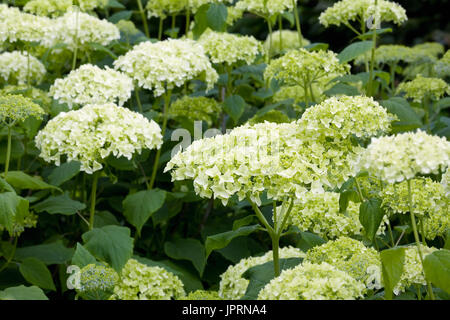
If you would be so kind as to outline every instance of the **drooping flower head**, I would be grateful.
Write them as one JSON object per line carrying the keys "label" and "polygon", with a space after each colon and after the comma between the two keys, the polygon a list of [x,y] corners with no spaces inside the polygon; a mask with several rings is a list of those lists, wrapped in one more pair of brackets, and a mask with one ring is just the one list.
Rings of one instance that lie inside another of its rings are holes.
{"label": "drooping flower head", "polygon": [[100,265],[93,264],[89,264],[80,270],[80,286],[77,290],[78,294],[85,300],[106,300],[114,293],[114,288],[119,280],[119,275],[111,268]]}
{"label": "drooping flower head", "polygon": [[269,48],[272,50],[273,54],[279,54],[283,52],[283,51],[287,51],[300,48],[309,45],[310,41],[302,37],[302,45],[300,45],[298,33],[297,31],[287,30],[277,30],[272,33],[272,44],[271,49],[270,46],[270,34],[266,39],[264,45],[267,52]]}
{"label": "drooping flower head", "polygon": [[163,300],[178,299],[185,295],[183,284],[177,276],[160,267],[151,267],[141,263],[134,259],[130,259],[122,269],[119,282],[115,287],[112,299],[119,300]]}
{"label": "drooping flower head", "polygon": [[216,64],[226,64],[230,66],[238,63],[239,62],[244,62],[247,64],[252,64],[255,60],[258,54],[262,53],[263,49],[261,43],[252,36],[243,36],[222,32],[216,32],[208,30],[202,34],[198,41],[204,47],[205,51],[210,57],[212,62]]}
{"label": "drooping flower head", "polygon": [[267,18],[274,15],[282,13],[286,11],[292,11],[293,7],[293,3],[292,0],[269,0],[271,1],[263,0],[239,0],[236,4],[236,8],[245,11],[253,13]]}
{"label": "drooping flower head", "polygon": [[446,94],[450,94],[450,87],[444,80],[437,78],[433,78],[423,77],[422,75],[418,74],[414,80],[407,82],[400,83],[397,89],[397,92],[404,92],[406,98],[411,98],[416,102],[420,103],[428,98],[432,100],[438,100]]}
{"label": "drooping flower head", "polygon": [[293,269],[288,269],[281,272],[280,276],[271,280],[259,293],[258,300],[354,300],[362,297],[366,289],[363,283],[356,280],[347,273],[338,269],[327,263],[315,264],[308,262],[304,262]]}
{"label": "drooping flower head", "polygon": [[193,121],[204,121],[211,125],[221,112],[221,108],[219,104],[216,100],[210,98],[204,97],[193,97],[185,96],[172,103],[169,110],[169,116],[172,118],[184,117]]}
{"label": "drooping flower head", "polygon": [[[238,300],[244,296],[250,281],[246,279],[242,276],[247,270],[258,265],[260,265],[273,260],[273,255],[272,251],[269,251],[260,257],[251,257],[242,259],[239,263],[228,267],[228,268],[221,276],[219,295],[223,300]],[[284,247],[279,250],[280,259],[295,258],[302,258],[306,256],[301,250],[293,247]]]}
{"label": "drooping flower head", "polygon": [[15,51],[11,52],[5,52],[0,55],[0,76],[5,83],[14,84],[25,84],[29,81],[37,84],[41,83],[46,73],[45,66],[36,58],[27,52],[23,53],[19,51]]}
{"label": "drooping flower head", "polygon": [[207,83],[207,88],[210,90],[218,79],[218,74],[213,68],[201,45],[192,40],[184,39],[170,39],[156,43],[148,42],[144,42],[137,45],[125,55],[118,58],[114,63],[115,68],[122,71],[134,79],[138,85],[149,90],[154,90],[154,95],[159,96],[163,94],[168,90],[181,86],[187,81],[199,78]]}
{"label": "drooping flower head", "polygon": [[79,68],[70,72],[68,76],[63,79],[57,79],[54,84],[50,87],[50,93],[55,99],[68,104],[71,109],[73,105],[98,104],[115,103],[121,107],[130,97],[133,87],[132,79],[126,75],[107,67],[103,70],[96,66],[89,64],[85,64]]}
{"label": "drooping flower head", "polygon": [[21,95],[7,94],[2,94],[0,97],[0,124],[11,124],[25,121],[27,118],[32,117],[39,119],[41,119],[45,113],[43,109],[39,105],[35,103],[29,98],[25,97]]}
{"label": "drooping flower head", "polygon": [[63,112],[48,122],[45,128],[39,132],[35,139],[36,144],[41,152],[40,156],[47,162],[54,162],[59,167],[63,155],[69,162],[75,160],[81,162],[81,170],[90,174],[103,168],[102,163],[104,159],[111,155],[115,157],[124,157],[131,159],[134,153],[139,153],[144,149],[150,149],[161,148],[162,142],[161,129],[153,120],[149,121],[143,116],[128,109],[111,104],[88,105],[77,111]]}
{"label": "drooping flower head", "polygon": [[400,134],[393,136],[387,136],[379,138],[374,138],[364,153],[358,165],[360,169],[367,170],[372,174],[385,182],[390,183],[400,182],[411,179],[420,174],[437,174],[441,171],[444,171],[450,164],[450,143],[443,137],[433,136],[419,130],[415,133],[410,132]]}

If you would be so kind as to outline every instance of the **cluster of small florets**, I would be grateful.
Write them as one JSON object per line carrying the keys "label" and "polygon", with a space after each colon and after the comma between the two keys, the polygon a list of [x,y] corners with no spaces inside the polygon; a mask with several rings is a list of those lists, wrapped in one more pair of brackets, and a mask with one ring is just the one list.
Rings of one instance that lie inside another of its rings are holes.
{"label": "cluster of small florets", "polygon": [[[244,296],[248,286],[249,281],[242,276],[247,270],[255,266],[260,265],[273,260],[273,254],[271,250],[262,256],[245,258],[235,265],[231,266],[221,275],[221,279],[219,293],[220,298],[227,300],[237,300]],[[293,247],[284,247],[279,250],[279,255],[281,259],[294,258],[302,258],[306,255],[300,250]]]}
{"label": "cluster of small florets", "polygon": [[131,21],[127,20],[120,20],[120,21],[116,23],[116,27],[118,28],[120,32],[124,34],[128,39],[128,41],[130,37],[140,34],[141,32],[140,30],[136,28],[135,24]]}
{"label": "cluster of small florets", "polygon": [[280,276],[271,280],[259,293],[258,300],[353,300],[358,298],[362,298],[366,288],[362,282],[356,280],[348,274],[327,263],[315,264],[305,262],[292,269],[288,269],[281,272]]}
{"label": "cluster of small florets", "polygon": [[[450,204],[449,199],[446,195],[445,188],[443,184],[433,181],[429,178],[417,178],[410,180],[411,186],[412,211],[415,215],[420,217],[419,224],[423,225],[424,236],[428,239],[432,240],[437,236],[443,236],[450,227]],[[390,214],[398,213],[405,214],[410,212],[409,201],[409,194],[407,180],[397,184],[389,185],[382,190],[383,205]]]}
{"label": "cluster of small florets", "polygon": [[185,296],[178,299],[179,300],[222,300],[219,295],[217,291],[195,290],[197,291],[192,292]]}
{"label": "cluster of small florets", "polygon": [[122,269],[119,283],[115,287],[112,299],[119,300],[168,300],[181,298],[185,293],[181,280],[175,275],[160,267],[151,267],[141,263],[134,259],[130,259]]}
{"label": "cluster of small florets", "polygon": [[155,43],[149,42],[144,42],[137,45],[125,55],[118,58],[114,63],[115,68],[124,72],[134,79],[141,87],[154,91],[154,96],[159,96],[163,94],[168,90],[181,86],[187,81],[194,79],[199,78],[207,83],[207,88],[211,89],[218,79],[218,74],[213,68],[201,45],[193,40],[183,39],[171,39]]}
{"label": "cluster of small florets", "polygon": [[19,51],[14,51],[12,52],[5,52],[0,55],[0,75],[4,82],[19,84],[25,84],[29,82],[33,82],[39,84],[43,79],[46,73],[45,66],[36,58],[28,53],[23,53]]}
{"label": "cluster of small florets", "polygon": [[149,120],[140,114],[133,112],[128,109],[111,104],[102,105],[87,105],[79,110],[61,113],[47,123],[46,127],[38,133],[35,139],[36,145],[41,151],[40,155],[46,162],[54,162],[58,167],[63,156],[67,156],[67,161],[75,160],[81,162],[81,170],[90,174],[103,168],[102,161],[109,156],[131,158],[135,152],[140,153],[144,148],[152,149],[161,147],[162,143],[161,129],[153,120]]}
{"label": "cluster of small florets", "polygon": [[396,3],[384,0],[377,0],[377,6],[375,6],[375,0],[360,0],[356,1],[352,0],[341,0],[325,10],[319,17],[319,22],[326,27],[333,25],[340,26],[341,24],[346,25],[353,21],[367,21],[372,17],[374,17],[374,22],[378,23],[385,22],[392,22],[399,25],[406,21],[407,17],[405,9]]}
{"label": "cluster of small florets", "polygon": [[[387,45],[382,45],[377,48],[375,52],[375,61],[378,65],[383,64],[393,64],[401,62],[405,62],[408,63],[413,62],[416,58],[416,51],[412,48],[401,45],[389,44]],[[355,64],[361,64],[365,62],[369,58],[369,54],[364,54],[366,55],[362,55],[355,59]]]}
{"label": "cluster of small florets", "polygon": [[193,97],[185,96],[177,100],[170,105],[169,116],[172,118],[184,117],[193,121],[204,121],[208,123],[208,125],[212,125],[213,121],[217,118],[221,111],[221,107],[218,102],[214,99],[205,97]]}
{"label": "cluster of small florets", "polygon": [[26,85],[8,85],[1,89],[0,90],[0,95],[10,94],[14,94],[21,95],[30,99],[37,104],[39,104],[47,113],[50,109],[52,101],[47,92],[37,88]]}
{"label": "cluster of small florets", "polygon": [[411,98],[415,102],[421,103],[426,98],[433,100],[438,100],[446,94],[450,94],[450,87],[444,80],[437,78],[432,78],[424,77],[419,74],[414,80],[407,82],[400,83],[397,89],[397,92],[404,92],[406,98]]}
{"label": "cluster of small florets", "polygon": [[281,111],[277,110],[271,110],[266,113],[262,115],[257,114],[250,119],[249,118],[248,123],[252,125],[253,124],[268,122],[277,123],[287,123],[292,121],[286,114]]}
{"label": "cluster of small florets", "polygon": [[443,174],[442,178],[441,183],[444,187],[446,194],[447,197],[450,193],[450,165],[447,169],[447,171]]}
{"label": "cluster of small florets", "polygon": [[236,3],[236,8],[241,10],[246,11],[268,18],[274,15],[280,14],[286,11],[292,11],[294,7],[292,0],[269,0],[271,1],[263,0],[241,0]]}
{"label": "cluster of small florets", "polygon": [[305,83],[305,79],[311,83],[320,79],[321,83],[325,83],[334,78],[345,74],[349,72],[350,68],[349,64],[341,64],[335,52],[329,51],[315,51],[311,52],[305,49],[300,49],[290,51],[283,56],[270,62],[264,73],[264,78],[268,81],[274,78],[282,81],[284,85],[293,86],[299,85],[302,86],[309,86],[309,83]]}
{"label": "cluster of small florets", "polygon": [[[298,49],[306,46],[310,44],[310,41],[302,37],[301,45],[300,43],[299,36],[297,31],[287,30],[278,30],[272,33],[272,44],[271,49],[272,53],[276,54],[280,54],[284,51],[286,51],[294,49]],[[264,44],[265,49],[268,52],[270,45],[270,34],[266,40]]]}
{"label": "cluster of small florets", "polygon": [[2,94],[0,97],[0,123],[6,124],[10,124],[22,122],[26,120],[27,118],[32,117],[39,119],[41,119],[45,113],[43,109],[39,105],[35,103],[29,98],[25,97],[21,95],[7,94]]}
{"label": "cluster of small florets", "polygon": [[230,66],[244,61],[246,64],[250,64],[254,62],[258,54],[262,53],[263,49],[261,43],[252,36],[243,36],[222,32],[216,32],[208,30],[198,39],[199,43],[204,47],[205,51],[211,59],[212,62],[216,64],[226,64]]}
{"label": "cluster of small florets", "polygon": [[80,270],[80,285],[77,291],[80,296],[84,299],[89,300],[107,300],[113,293],[115,287],[119,280],[119,275],[111,268],[100,265],[93,264],[89,264]]}
{"label": "cluster of small florets", "polygon": [[366,150],[359,161],[358,168],[363,170],[367,170],[373,175],[385,182],[390,183],[400,182],[414,178],[417,174],[438,174],[446,169],[450,164],[450,144],[445,137],[432,136],[420,130],[414,133],[411,132],[377,138],[373,138],[371,143]]}
{"label": "cluster of small florets", "polygon": [[155,17],[165,18],[168,16],[177,15],[186,11],[189,11],[194,13],[203,5],[209,3],[217,2],[230,3],[234,0],[153,0],[147,2],[146,8],[148,11],[148,18]]}
{"label": "cluster of small florets", "polygon": [[413,48],[415,54],[419,60],[422,59],[427,58],[433,61],[435,61],[438,56],[444,53],[445,49],[443,45],[437,42],[427,42],[419,44],[418,44],[412,47],[412,50]]}
{"label": "cluster of small florets", "polygon": [[376,288],[377,289],[381,288],[381,263],[379,254],[375,249],[366,247],[362,242],[346,237],[341,237],[334,241],[330,241],[320,246],[317,246],[309,250],[306,255],[305,261],[319,264],[325,262],[348,274],[357,280],[363,282],[370,289]]}
{"label": "cluster of small florets", "polygon": [[345,214],[339,212],[339,193],[328,192],[320,193],[316,193],[308,192],[294,205],[290,216],[291,224],[299,228],[300,230],[313,232],[324,238],[334,238],[345,235],[357,235],[361,233],[362,227],[359,221],[359,204],[350,202]]}
{"label": "cluster of small florets", "polygon": [[125,75],[108,67],[104,70],[96,66],[89,64],[85,64],[79,68],[70,72],[66,78],[62,79],[57,79],[50,89],[50,93],[55,99],[68,104],[71,109],[75,105],[115,103],[121,107],[130,97],[133,87],[132,79]]}
{"label": "cluster of small florets", "polygon": [[450,75],[450,50],[447,50],[446,52],[440,60],[438,60],[434,68],[437,75],[443,78],[444,77],[446,77]]}
{"label": "cluster of small florets", "polygon": [[56,17],[61,15],[71,8],[73,4],[73,0],[32,0],[27,2],[23,8],[24,11],[37,15],[41,16],[45,16]]}

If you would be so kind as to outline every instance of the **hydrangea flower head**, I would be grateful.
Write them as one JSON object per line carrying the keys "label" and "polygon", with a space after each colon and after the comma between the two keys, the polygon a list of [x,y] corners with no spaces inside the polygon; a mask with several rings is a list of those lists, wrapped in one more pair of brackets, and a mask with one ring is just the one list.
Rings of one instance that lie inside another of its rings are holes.
{"label": "hydrangea flower head", "polygon": [[208,123],[208,125],[212,125],[213,122],[218,116],[220,114],[221,108],[219,104],[216,100],[210,98],[204,97],[193,97],[185,96],[172,103],[169,110],[169,116],[172,118],[183,117],[189,119],[193,121],[204,121]]}
{"label": "hydrangea flower head", "polygon": [[162,144],[161,128],[153,120],[149,120],[140,114],[133,112],[128,109],[111,104],[87,105],[79,110],[61,113],[47,123],[46,127],[39,132],[35,139],[36,145],[41,151],[40,155],[46,162],[54,162],[58,167],[63,156],[67,157],[67,161],[75,160],[81,162],[81,170],[90,174],[103,168],[102,163],[104,159],[111,155],[115,157],[124,157],[131,159],[134,153],[139,153],[144,149],[151,149],[160,148]]}
{"label": "hydrangea flower head", "polygon": [[271,1],[263,0],[239,0],[236,4],[236,8],[245,11],[253,13],[267,18],[274,15],[280,14],[286,11],[292,11],[294,7],[292,0],[269,0]]}
{"label": "hydrangea flower head", "polygon": [[122,269],[119,282],[115,287],[112,299],[119,300],[163,300],[178,299],[185,295],[183,284],[177,276],[160,267],[151,267],[143,264],[134,259],[130,259]]}
{"label": "hydrangea flower head", "polygon": [[73,0],[32,0],[27,2],[23,8],[24,11],[40,16],[46,16],[55,17],[59,16],[63,14],[71,8],[73,4]]}
{"label": "hydrangea flower head", "polygon": [[[378,65],[385,64],[393,64],[401,62],[405,62],[410,63],[417,59],[416,51],[412,48],[401,45],[391,44],[387,45],[382,45],[377,48],[375,54],[375,61]],[[369,58],[369,54],[364,54],[355,59],[355,64],[363,64]]]}
{"label": "hydrangea flower head", "polygon": [[98,104],[115,103],[121,107],[131,96],[133,85],[132,79],[125,75],[108,67],[104,70],[96,66],[90,64],[86,64],[75,70],[71,71],[67,77],[63,79],[57,79],[50,89],[50,93],[55,99],[67,104],[72,108],[73,104],[83,105],[88,104]]}
{"label": "hydrangea flower head", "polygon": [[77,290],[78,294],[84,299],[89,300],[106,300],[114,293],[114,288],[119,280],[119,275],[111,268],[100,265],[93,264],[89,264],[80,270],[80,286]]}
{"label": "hydrangea flower head", "polygon": [[446,52],[440,60],[438,61],[437,62],[434,68],[436,73],[441,77],[443,78],[449,76],[450,74],[450,50],[447,50]]}
{"label": "hydrangea flower head", "polygon": [[178,299],[179,300],[222,300],[219,296],[218,292],[216,291],[197,290],[193,292],[192,292],[185,296]]}
{"label": "hydrangea flower head", "polygon": [[25,97],[21,95],[7,94],[2,94],[0,97],[0,123],[7,124],[22,122],[26,120],[27,118],[32,117],[39,119],[41,119],[45,113],[43,109],[39,105],[35,103],[29,98]]}
{"label": "hydrangea flower head", "polygon": [[293,269],[288,269],[281,272],[280,276],[271,280],[259,293],[258,300],[354,300],[358,298],[362,298],[366,288],[362,282],[358,281],[345,272],[338,269],[327,263],[316,264],[308,262],[304,262]]}
{"label": "hydrangea flower head", "polygon": [[[287,51],[300,48],[309,45],[310,41],[302,37],[302,46],[300,46],[298,32],[290,30],[277,30],[272,33],[272,45],[271,49],[274,54],[279,54],[283,52],[283,51]],[[268,36],[264,43],[264,47],[267,52],[270,46],[270,36]],[[280,36],[282,41],[280,43]]]}
{"label": "hydrangea flower head", "polygon": [[35,57],[28,53],[25,54],[19,51],[14,51],[10,52],[5,52],[0,55],[0,76],[5,83],[12,83],[21,85],[31,81],[38,84],[41,83],[46,73],[45,66]]}
{"label": "hydrangea flower head", "polygon": [[422,75],[418,74],[414,80],[407,82],[400,83],[397,89],[397,92],[404,92],[406,98],[411,98],[415,102],[421,103],[427,97],[433,100],[438,100],[446,94],[450,94],[450,87],[444,80],[437,78],[433,78],[423,77]]}
{"label": "hydrangea flower head", "polygon": [[207,88],[211,89],[218,79],[218,75],[212,66],[204,51],[203,47],[195,41],[186,39],[169,39],[158,43],[147,42],[143,42],[137,45],[130,51],[123,56],[119,57],[114,63],[115,68],[122,71],[134,79],[140,86],[149,90],[154,90],[154,95],[159,96],[163,94],[168,90],[181,86],[187,81],[199,78],[207,83]]}
{"label": "hydrangea flower head", "polygon": [[360,169],[367,170],[372,174],[385,182],[390,183],[400,182],[414,178],[417,174],[428,174],[432,173],[437,174],[441,171],[444,171],[450,164],[450,144],[444,137],[433,136],[419,130],[414,133],[411,132],[377,138],[373,138],[371,143],[366,150],[360,160],[358,166]]}

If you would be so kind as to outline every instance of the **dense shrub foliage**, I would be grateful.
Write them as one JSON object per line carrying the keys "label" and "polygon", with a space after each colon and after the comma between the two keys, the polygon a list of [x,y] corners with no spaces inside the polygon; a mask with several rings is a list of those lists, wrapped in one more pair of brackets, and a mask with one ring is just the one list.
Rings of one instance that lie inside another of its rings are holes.
{"label": "dense shrub foliage", "polygon": [[[191,300],[287,299],[292,300],[341,299],[450,299],[450,189],[449,185],[450,149],[450,53],[443,43],[422,40],[411,45],[392,42],[408,22],[408,6],[385,0],[298,1],[290,0],[19,0],[0,3],[0,269],[0,299]],[[318,29],[341,40],[336,47],[316,38]]]}

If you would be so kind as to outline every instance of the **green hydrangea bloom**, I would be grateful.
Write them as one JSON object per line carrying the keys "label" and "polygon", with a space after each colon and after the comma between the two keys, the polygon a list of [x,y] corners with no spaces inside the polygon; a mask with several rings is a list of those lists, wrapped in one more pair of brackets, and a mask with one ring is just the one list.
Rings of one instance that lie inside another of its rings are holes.
{"label": "green hydrangea bloom", "polygon": [[[295,103],[294,108],[301,109],[297,105],[298,103],[306,101],[305,92],[302,86],[283,86],[274,94],[273,99],[274,102],[278,102],[283,101],[289,99],[293,99]],[[323,93],[324,90],[328,89],[329,86],[325,85],[318,85],[314,83],[312,85],[313,95],[315,98],[315,102],[319,103],[323,101],[327,98]]]}
{"label": "green hydrangea bloom", "polygon": [[161,130],[158,124],[140,114],[112,104],[103,105],[87,105],[79,110],[61,113],[47,123],[46,127],[39,132],[35,138],[36,145],[41,151],[40,155],[46,162],[54,162],[58,167],[63,156],[67,157],[68,162],[75,160],[81,162],[81,170],[90,174],[103,168],[102,161],[109,156],[120,157],[122,156],[131,159],[134,153],[139,153],[144,149],[159,149],[162,144]]}
{"label": "green hydrangea bloom", "polygon": [[227,25],[231,26],[234,25],[235,22],[241,18],[242,18],[244,11],[234,6],[228,6],[227,8],[227,12],[228,12],[226,21]]}
{"label": "green hydrangea bloom", "polygon": [[[250,268],[273,260],[273,255],[272,251],[269,251],[262,256],[245,258],[235,265],[229,266],[227,270],[221,275],[220,287],[218,293],[220,298],[227,300],[239,300],[245,293],[249,283],[249,281],[241,276]],[[302,258],[306,255],[299,249],[290,246],[288,247],[280,248],[279,253],[280,259],[295,258]]]}
{"label": "green hydrangea bloom", "polygon": [[381,282],[381,262],[379,253],[375,249],[366,247],[362,242],[343,236],[334,241],[330,241],[322,245],[314,247],[306,253],[305,261],[318,264],[325,262],[348,274],[357,280],[366,284],[367,288],[372,289],[378,289],[382,287]]}
{"label": "green hydrangea bloom", "polygon": [[[375,61],[378,65],[387,64],[393,64],[397,63],[402,62],[410,63],[417,59],[416,51],[412,48],[401,45],[389,44],[387,45],[382,45],[377,48],[375,52]],[[370,58],[371,52],[366,54],[362,55],[355,59],[355,64],[362,64]]]}
{"label": "green hydrangea bloom", "polygon": [[[446,196],[445,187],[441,183],[435,182],[429,178],[418,178],[410,180],[411,186],[412,205],[413,213],[420,218],[418,226],[423,225],[423,230],[426,238],[432,240],[437,236],[443,236],[450,227],[450,199]],[[407,182],[404,181],[398,184],[390,185],[382,190],[383,205],[390,214],[398,213],[405,214],[410,212],[409,205],[409,196]]]}
{"label": "green hydrangea bloom", "polygon": [[427,57],[433,60],[439,56],[439,55],[443,54],[445,50],[443,45],[439,43],[435,42],[427,42],[413,46],[413,50],[415,51],[416,55],[420,57],[420,58]]}
{"label": "green hydrangea bloom", "polygon": [[120,280],[114,289],[114,294],[110,299],[119,300],[164,300],[177,299],[185,295],[183,284],[177,276],[160,267],[150,267],[141,263],[134,259],[130,259],[121,271]]}
{"label": "green hydrangea bloom", "polygon": [[11,124],[25,121],[29,117],[34,117],[41,120],[45,112],[39,105],[35,103],[29,98],[25,97],[21,95],[9,94],[0,95],[0,123],[7,124]]}
{"label": "green hydrangea bloom", "polygon": [[271,1],[263,0],[239,0],[236,4],[236,8],[241,10],[250,12],[267,18],[274,15],[282,13],[286,11],[292,11],[294,7],[292,0],[269,0]]}
{"label": "green hydrangea bloom", "polygon": [[444,187],[446,194],[447,197],[450,193],[450,165],[449,167],[442,177],[441,183]]}
{"label": "green hydrangea bloom", "polygon": [[141,32],[140,30],[136,28],[135,24],[131,21],[123,19],[116,23],[116,26],[119,30],[121,32],[128,36],[133,36],[138,34]]}
{"label": "green hydrangea bloom", "polygon": [[444,80],[437,78],[433,78],[423,77],[422,75],[418,74],[414,80],[407,82],[400,83],[397,89],[397,93],[404,92],[406,98],[413,99],[414,102],[420,103],[428,98],[434,100],[438,100],[446,94],[450,94],[450,87]]}
{"label": "green hydrangea bloom", "polygon": [[[271,46],[272,53],[277,55],[282,53],[282,52],[300,48],[309,45],[310,41],[302,37],[302,45],[300,45],[299,40],[298,32],[290,30],[278,30],[272,33],[272,48]],[[268,36],[264,43],[264,47],[267,53],[270,46],[270,36]]]}
{"label": "green hydrangea bloom", "polygon": [[94,65],[86,64],[70,72],[69,75],[62,79],[57,79],[50,88],[49,93],[55,100],[68,104],[71,109],[75,103],[77,105],[94,104],[99,104],[114,103],[121,106],[131,97],[131,93],[133,89],[133,80],[124,74],[108,67],[102,69]]}
{"label": "green hydrangea bloom", "polygon": [[222,300],[219,295],[217,291],[195,290],[197,291],[192,292],[185,296],[178,299],[179,300]]}
{"label": "green hydrangea bloom", "polygon": [[114,292],[114,288],[119,280],[119,275],[111,268],[100,265],[93,264],[89,264],[80,270],[80,286],[77,290],[78,294],[85,300],[105,300],[109,299]]}
{"label": "green hydrangea bloom", "polygon": [[217,118],[221,111],[221,107],[219,103],[214,99],[209,98],[205,97],[194,97],[184,96],[180,99],[179,99],[172,103],[169,110],[169,117],[174,118],[180,117],[184,117],[193,121],[205,121],[211,126],[213,122]]}
{"label": "green hydrangea bloom", "polygon": [[348,274],[327,263],[315,264],[305,262],[294,268],[282,271],[279,277],[272,279],[259,293],[258,300],[352,300],[363,297],[365,286],[362,282],[356,280]]}
{"label": "green hydrangea bloom", "polygon": [[262,53],[263,49],[261,43],[252,36],[244,36],[222,32],[217,32],[208,30],[202,34],[198,41],[203,47],[213,63],[218,64],[226,64],[230,66],[244,61],[247,64],[252,64],[255,60],[258,54]]}
{"label": "green hydrangea bloom", "polygon": [[280,111],[276,110],[271,110],[261,116],[257,115],[248,120],[249,125],[250,124],[254,124],[267,122],[280,123],[286,123],[291,122],[291,119],[284,113]]}
{"label": "green hydrangea bloom", "polygon": [[29,81],[37,84],[41,83],[46,73],[45,66],[35,57],[28,53],[24,53],[17,51],[5,52],[0,55],[0,76],[5,83],[12,84],[25,84]]}
{"label": "green hydrangea bloom", "polygon": [[204,4],[216,2],[221,3],[232,3],[234,0],[153,0],[147,2],[146,8],[148,11],[148,18],[155,17],[166,18],[167,16],[178,15],[188,10],[194,13]]}
{"label": "green hydrangea bloom", "polygon": [[419,130],[415,133],[411,132],[377,138],[373,138],[371,143],[366,150],[361,158],[357,167],[363,170],[368,170],[374,176],[385,182],[390,183],[400,182],[414,178],[418,174],[437,174],[441,171],[444,171],[450,164],[450,144],[444,137],[433,136]]}
{"label": "green hydrangea bloom", "polygon": [[72,0],[31,0],[26,3],[23,9],[25,11],[36,15],[43,16],[57,17],[65,13],[68,9],[72,7],[73,4]]}
{"label": "green hydrangea bloom", "polygon": [[450,76],[450,50],[447,50],[446,52],[440,60],[438,60],[434,67],[434,69],[437,75],[442,78]]}
{"label": "green hydrangea bloom", "polygon": [[211,89],[218,80],[218,75],[212,66],[201,45],[193,40],[187,39],[170,39],[154,43],[149,41],[138,44],[133,49],[114,61],[115,68],[120,70],[135,80],[140,86],[149,90],[153,90],[155,96],[160,96],[167,90],[182,86],[185,82],[193,79],[200,78],[207,83],[207,88]]}
{"label": "green hydrangea bloom", "polygon": [[40,89],[34,87],[30,87],[27,85],[8,85],[4,87],[4,88],[0,90],[0,95],[9,94],[19,94],[25,97],[30,98],[34,102],[38,104],[47,112],[49,112],[52,101],[47,92]]}
{"label": "green hydrangea bloom", "polygon": [[350,22],[357,21],[358,23],[367,21],[371,16],[375,17],[374,21],[385,22],[392,22],[398,25],[404,23],[407,19],[406,10],[397,3],[384,0],[378,0],[376,8],[375,5],[375,0],[360,0],[356,1],[352,0],[341,0],[325,10],[319,17],[319,22],[326,27],[333,25],[339,26],[342,24],[347,26]]}

